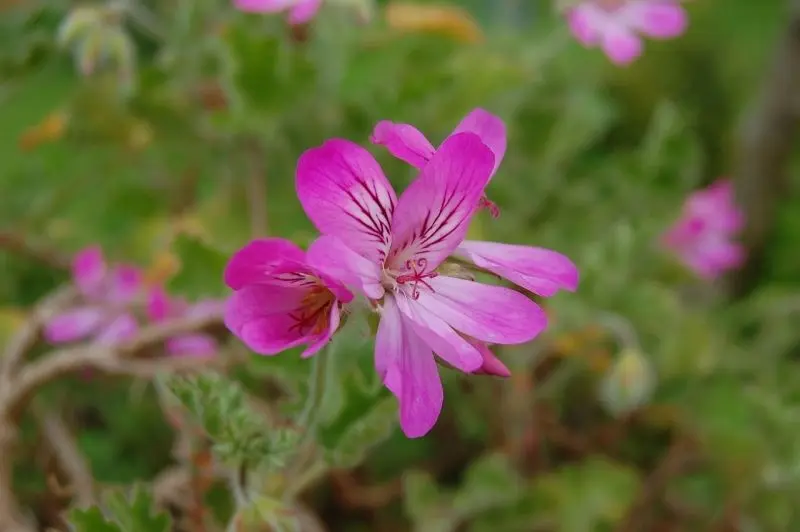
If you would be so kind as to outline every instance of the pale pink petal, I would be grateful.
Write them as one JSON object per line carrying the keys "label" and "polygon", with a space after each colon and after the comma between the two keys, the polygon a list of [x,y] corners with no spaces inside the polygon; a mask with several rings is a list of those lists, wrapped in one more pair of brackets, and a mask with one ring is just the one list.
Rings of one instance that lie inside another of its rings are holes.
{"label": "pale pink petal", "polygon": [[72,264],[72,273],[74,281],[78,288],[85,297],[92,297],[98,294],[101,289],[106,273],[106,266],[101,249],[97,246],[92,246],[77,253],[73,259]]}
{"label": "pale pink petal", "polygon": [[326,346],[332,337],[338,329],[340,324],[341,316],[339,305],[334,304],[331,309],[329,323],[329,327],[320,335],[309,340],[308,346],[301,354],[301,358],[308,358],[318,353],[322,348]]}
{"label": "pale pink petal", "polygon": [[100,327],[105,317],[105,312],[102,308],[96,307],[78,307],[57,315],[47,323],[44,329],[44,336],[47,341],[51,343],[65,343],[83,339],[92,334]]}
{"label": "pale pink petal", "polygon": [[637,0],[628,2],[620,8],[620,17],[632,28],[652,38],[663,39],[676,37],[684,33],[688,25],[688,17],[683,7],[677,1],[669,0]]}
{"label": "pale pink petal", "polygon": [[483,360],[479,351],[470,342],[460,335],[447,323],[411,299],[399,295],[396,300],[401,313],[417,335],[442,359],[455,368],[467,373],[471,373],[477,370],[482,364]]}
{"label": "pale pink petal", "polygon": [[437,367],[431,350],[404,319],[393,303],[393,297],[386,298],[376,341],[376,366],[385,383],[390,382],[387,386],[397,397],[400,404],[400,423],[404,433],[410,438],[421,437],[428,433],[435,424],[440,414],[443,402],[443,390]]}
{"label": "pale pink petal", "polygon": [[377,263],[385,258],[390,244],[390,228],[396,201],[395,193],[379,165],[368,151],[354,143],[340,139],[326,141],[322,146],[308,150],[299,158],[296,174],[296,186],[299,199],[307,215],[321,233],[338,237],[357,253]]}
{"label": "pale pink petal", "polygon": [[479,241],[464,241],[455,251],[455,255],[471,262],[477,266],[509,280],[525,289],[543,297],[550,297],[559,290],[576,291],[579,274],[575,264],[565,256],[552,250],[535,247]]}
{"label": "pale pink petal", "polygon": [[455,129],[453,133],[470,132],[477,134],[483,143],[490,148],[494,155],[494,166],[492,174],[496,172],[504,157],[507,145],[507,137],[505,123],[498,117],[481,108],[477,108],[468,114],[458,125]]}
{"label": "pale pink petal", "polygon": [[371,299],[380,299],[384,293],[384,289],[381,283],[381,268],[380,264],[365,258],[351,249],[336,237],[323,235],[315,240],[308,249],[307,256],[309,264],[313,268],[358,290]]}
{"label": "pale pink petal", "polygon": [[274,271],[277,266],[286,261],[297,262],[303,262],[305,257],[304,251],[291,241],[280,238],[270,238],[253,240],[234,254],[228,263],[224,272],[224,281],[230,288],[237,290],[245,285],[264,281]]}
{"label": "pale pink petal", "polygon": [[207,299],[206,300],[202,300],[189,305],[184,312],[184,316],[187,318],[195,318],[200,319],[223,315],[226,302],[225,300]]}
{"label": "pale pink petal", "polygon": [[166,340],[166,350],[169,355],[180,357],[186,356],[191,357],[204,358],[211,357],[217,354],[219,346],[215,338],[209,335],[200,333],[177,336]]}
{"label": "pale pink petal", "polygon": [[143,284],[143,277],[141,272],[137,267],[126,265],[121,265],[114,268],[111,274],[109,291],[106,297],[107,301],[118,304],[125,304],[130,302],[139,292],[142,288]]}
{"label": "pale pink petal", "polygon": [[288,20],[291,25],[297,25],[304,24],[310,21],[317,13],[322,4],[322,0],[297,0],[295,6],[290,9]]}
{"label": "pale pink petal", "polygon": [[273,13],[282,11],[291,8],[298,0],[233,0],[234,6],[238,9],[245,12],[264,13]]}
{"label": "pale pink petal", "polygon": [[741,266],[746,257],[744,248],[740,244],[726,241],[723,237],[717,238],[708,238],[692,247],[688,246],[678,250],[678,254],[688,267],[696,273],[699,277],[709,280],[715,279],[728,270],[735,269]]}
{"label": "pale pink petal", "polygon": [[132,315],[125,313],[115,318],[101,329],[96,336],[96,342],[106,345],[116,345],[124,342],[135,336],[138,330],[138,324],[136,320]]}
{"label": "pale pink petal", "polygon": [[503,377],[510,377],[512,372],[498,359],[485,343],[475,341],[474,344],[481,354],[483,362],[480,368],[473,373]]}
{"label": "pale pink petal", "polygon": [[527,342],[536,337],[547,326],[547,318],[543,310],[526,296],[511,289],[445,276],[440,276],[427,280],[434,291],[421,290],[417,302],[428,310],[442,319],[455,329],[478,340],[494,344],[515,344]]}
{"label": "pale pink petal", "polygon": [[391,228],[392,246],[392,264],[399,269],[409,260],[426,261],[426,268],[431,271],[442,262],[462,241],[494,167],[494,156],[489,148],[474,133],[458,133],[448,137],[427,165],[422,169],[420,177],[411,183],[399,200]]}
{"label": "pale pink petal", "polygon": [[625,27],[613,25],[606,28],[602,36],[602,41],[601,45],[603,50],[612,62],[621,66],[628,65],[641,55],[642,51],[641,39],[632,31]]}
{"label": "pale pink petal", "polygon": [[725,180],[719,180],[705,189],[697,191],[688,197],[684,212],[687,217],[700,218],[706,226],[731,234],[741,231],[744,226],[744,214],[735,201],[735,195],[732,182]]}
{"label": "pale pink petal", "polygon": [[577,40],[585,46],[590,47],[599,44],[601,36],[601,28],[602,20],[604,16],[597,7],[588,2],[584,2],[568,11],[566,15],[567,21],[570,31]]}
{"label": "pale pink petal", "polygon": [[434,147],[420,131],[409,124],[397,123],[389,121],[380,121],[375,127],[369,141],[374,144],[385,146],[393,156],[419,169],[425,166],[435,152]]}

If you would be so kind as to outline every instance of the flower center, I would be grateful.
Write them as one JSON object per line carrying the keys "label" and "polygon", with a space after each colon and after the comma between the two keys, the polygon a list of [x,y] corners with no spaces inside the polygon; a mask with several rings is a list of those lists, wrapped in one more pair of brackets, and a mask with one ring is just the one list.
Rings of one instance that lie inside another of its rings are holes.
{"label": "flower center", "polygon": [[408,260],[405,264],[405,272],[394,278],[397,285],[411,285],[411,297],[415,300],[419,298],[419,284],[423,285],[432,292],[434,291],[432,286],[425,279],[432,279],[438,276],[438,273],[434,271],[426,273],[427,261],[424,257],[416,260]]}
{"label": "flower center", "polygon": [[316,286],[311,288],[303,299],[300,306],[296,311],[288,315],[296,322],[288,329],[291,331],[297,330],[299,334],[304,336],[321,334],[329,325],[331,309],[335,301],[335,297],[330,290],[323,286]]}

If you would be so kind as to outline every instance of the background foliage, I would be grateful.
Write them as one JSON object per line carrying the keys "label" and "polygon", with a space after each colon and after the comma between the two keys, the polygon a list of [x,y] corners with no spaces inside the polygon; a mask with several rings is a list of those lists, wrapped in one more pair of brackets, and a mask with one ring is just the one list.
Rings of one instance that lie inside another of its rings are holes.
{"label": "background foliage", "polygon": [[[536,342],[500,352],[515,374],[508,381],[443,372],[447,397],[443,416],[429,438],[407,441],[397,427],[394,401],[375,376],[363,323],[347,326],[329,353],[310,362],[291,352],[269,358],[249,355],[233,340],[220,356],[242,360],[227,372],[139,379],[68,376],[40,391],[34,405],[63,417],[96,478],[100,507],[72,511],[69,525],[80,531],[221,530],[226,522],[236,530],[525,531],[793,530],[800,522],[800,437],[795,425],[800,407],[798,349],[800,199],[787,193],[776,213],[779,228],[768,243],[768,261],[753,293],[735,301],[693,279],[658,248],[658,239],[690,191],[732,171],[736,160],[736,127],[759,86],[785,16],[781,1],[707,0],[690,4],[691,29],[681,40],[648,43],[645,56],[629,69],[615,69],[598,53],[575,44],[547,2],[462,1],[464,11],[422,12],[423,25],[394,4],[330,0],[310,27],[289,29],[282,18],[241,14],[223,0],[151,1],[77,5],[65,0],[0,0],[0,269],[0,339],[9,340],[33,303],[68,280],[64,262],[80,247],[99,242],[111,258],[146,265],[151,280],[166,280],[172,291],[192,299],[226,294],[220,275],[227,257],[251,237],[270,233],[307,244],[314,234],[294,195],[294,165],[301,152],[335,135],[366,144],[372,127],[380,118],[413,123],[437,144],[471,108],[482,106],[503,117],[509,128],[509,149],[488,193],[503,211],[496,221],[482,214],[470,229],[474,237],[549,247],[571,256],[582,272],[579,291],[546,302],[552,325]],[[52,459],[32,414],[22,420],[22,444],[15,456],[16,494],[43,526],[63,526],[70,495],[54,488]],[[405,186],[413,172],[381,150],[373,150],[396,186]],[[179,476],[181,490],[165,488]]]}

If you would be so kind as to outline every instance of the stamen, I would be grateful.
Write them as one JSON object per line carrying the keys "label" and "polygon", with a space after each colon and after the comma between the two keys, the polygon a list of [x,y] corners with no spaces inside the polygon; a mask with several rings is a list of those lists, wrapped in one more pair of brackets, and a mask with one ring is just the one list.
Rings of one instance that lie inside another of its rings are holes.
{"label": "stamen", "polygon": [[492,218],[498,218],[500,214],[500,210],[498,206],[484,195],[480,198],[479,203],[479,208],[486,208],[489,212]]}
{"label": "stamen", "polygon": [[438,276],[437,272],[426,272],[424,271],[427,266],[427,261],[424,257],[417,260],[408,260],[405,265],[407,270],[411,270],[411,272],[399,276],[395,279],[398,284],[413,283],[411,294],[412,299],[417,300],[420,295],[418,285],[422,284],[432,292],[434,291],[431,285],[424,279],[432,279]]}
{"label": "stamen", "polygon": [[322,333],[329,324],[330,313],[334,302],[333,296],[326,287],[316,286],[310,290],[303,300],[299,309],[294,313],[288,314],[295,322],[289,329],[289,331],[297,330],[301,335],[305,336],[311,334],[316,335]]}

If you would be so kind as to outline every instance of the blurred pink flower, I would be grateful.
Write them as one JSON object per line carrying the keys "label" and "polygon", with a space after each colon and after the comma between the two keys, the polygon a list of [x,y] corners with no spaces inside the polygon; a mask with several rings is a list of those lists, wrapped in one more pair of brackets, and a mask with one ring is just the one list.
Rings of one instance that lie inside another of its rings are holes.
{"label": "blurred pink flower", "polygon": [[[224,301],[209,299],[190,304],[182,299],[170,297],[161,287],[156,287],[150,290],[147,303],[147,316],[154,323],[181,318],[200,318],[208,316],[221,315],[224,307]],[[216,355],[219,347],[215,337],[205,333],[187,333],[175,336],[166,340],[165,347],[168,354],[174,356],[189,356],[204,358]]]}
{"label": "blurred pink flower", "polygon": [[740,208],[735,204],[732,184],[727,180],[719,180],[710,186],[691,195],[684,206],[682,216],[664,235],[663,244],[677,255],[684,264],[703,279],[714,279],[724,272],[741,266],[745,258],[744,247],[732,240],[744,227],[744,215]]}
{"label": "blurred pink flower", "polygon": [[142,284],[141,272],[133,266],[121,265],[109,270],[99,247],[94,246],[83,250],[74,257],[72,267],[73,281],[82,296],[83,303],[56,315],[45,327],[44,334],[47,341],[55,344],[73,342],[91,337],[98,342],[111,345],[124,341],[136,333],[138,327],[138,323],[127,307],[140,291]]}
{"label": "blurred pink flower", "polygon": [[595,47],[600,46],[612,62],[618,65],[628,65],[642,54],[641,35],[656,39],[667,39],[676,37],[684,33],[688,24],[687,15],[679,0],[586,0],[567,11],[567,20],[573,36],[586,47]]}
{"label": "blurred pink flower", "polygon": [[241,11],[255,13],[275,13],[288,11],[288,20],[291,25],[299,25],[307,23],[315,16],[322,4],[322,0],[234,0],[235,7]]}
{"label": "blurred pink flower", "polygon": [[[382,314],[376,337],[375,365],[384,383],[400,402],[400,424],[407,437],[421,437],[431,430],[442,408],[443,392],[434,353],[451,366],[465,372],[507,375],[508,371],[485,346],[489,344],[516,344],[530,341],[545,328],[547,320],[543,310],[528,297],[511,289],[443,275],[436,268],[460,247],[485,187],[497,167],[494,152],[473,131],[451,134],[434,153],[419,151],[421,174],[398,199],[375,159],[364,148],[343,139],[334,139],[304,153],[298,162],[296,187],[300,201],[310,219],[322,234],[308,249],[307,260],[315,268],[362,292]],[[565,257],[545,250],[491,243],[474,243],[462,253],[487,264],[498,274],[551,295],[557,288],[574,289],[577,282],[577,270]],[[394,145],[398,152],[410,143],[406,140]]]}
{"label": "blurred pink flower", "polygon": [[[391,154],[418,169],[422,169],[432,157],[436,150],[423,133],[410,124],[396,123],[384,120],[379,122],[375,127],[369,140],[374,144],[385,146]],[[492,150],[494,157],[494,164],[490,179],[497,170],[501,163],[505,153],[507,144],[505,124],[500,118],[481,108],[477,108],[471,112],[456,126],[451,135],[463,132],[471,132],[479,136],[482,142]],[[499,209],[483,194],[480,200],[480,206],[488,208],[494,218],[499,216]]]}
{"label": "blurred pink flower", "polygon": [[307,345],[302,357],[310,357],[325,346],[340,325],[342,305],[351,301],[354,296],[341,283],[309,266],[306,261],[305,252],[290,241],[277,238],[253,240],[233,256],[227,266],[224,276],[226,284],[235,291],[227,303],[225,310],[225,322],[228,328],[252,350],[262,355],[273,355],[291,347]]}

